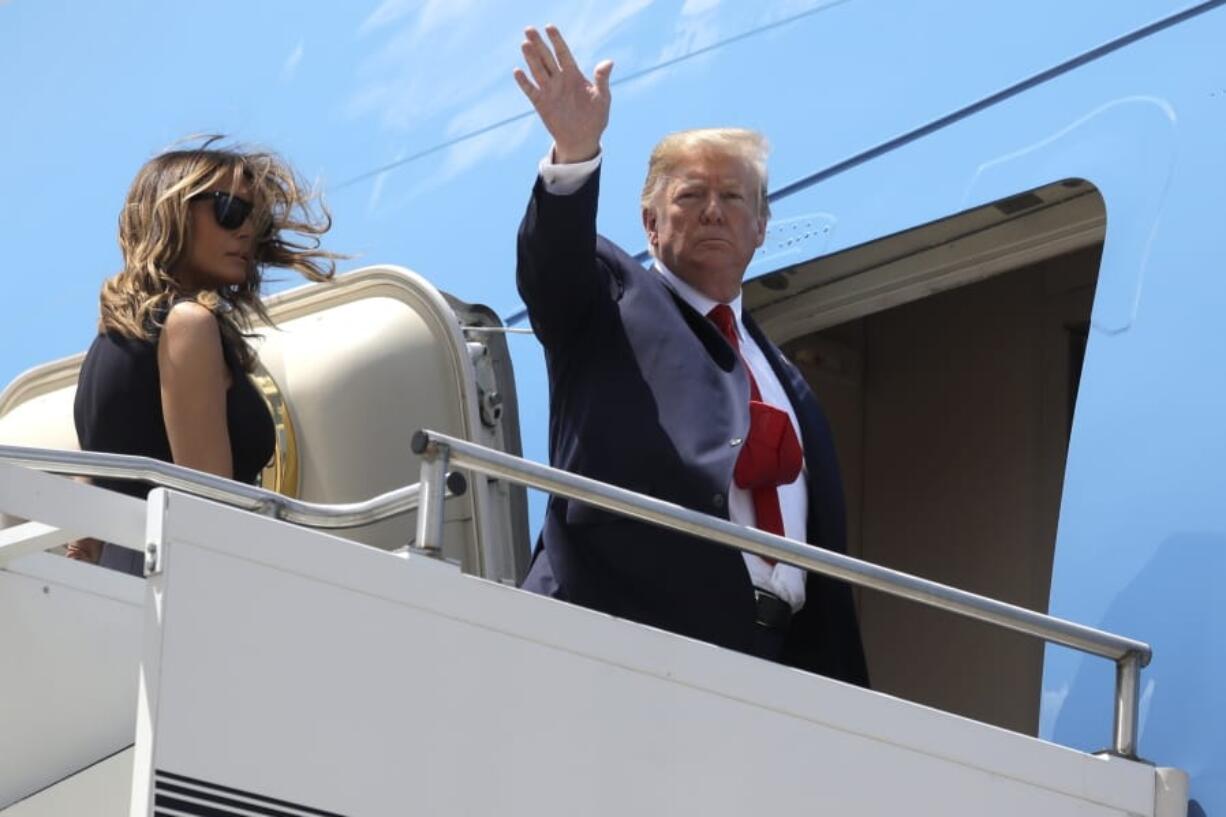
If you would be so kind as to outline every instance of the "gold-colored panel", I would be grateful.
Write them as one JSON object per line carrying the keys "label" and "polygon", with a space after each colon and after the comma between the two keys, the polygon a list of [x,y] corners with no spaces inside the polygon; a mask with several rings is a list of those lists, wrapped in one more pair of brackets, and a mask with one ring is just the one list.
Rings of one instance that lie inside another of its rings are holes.
{"label": "gold-colored panel", "polygon": [[261,486],[292,498],[298,498],[300,486],[300,464],[297,438],[289,406],[275,380],[263,366],[257,363],[256,370],[251,374],[251,378],[265,402],[273,419],[275,429],[276,443],[274,455],[258,478]]}

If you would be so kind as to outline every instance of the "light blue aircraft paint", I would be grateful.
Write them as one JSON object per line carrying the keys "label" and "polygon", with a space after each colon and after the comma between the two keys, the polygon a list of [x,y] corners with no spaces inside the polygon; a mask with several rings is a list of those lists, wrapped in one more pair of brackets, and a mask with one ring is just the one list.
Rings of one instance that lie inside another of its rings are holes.
{"label": "light blue aircraft paint", "polygon": [[[547,140],[510,78],[522,25],[558,22],[584,65],[615,58],[613,119],[605,137],[601,231],[633,252],[643,248],[637,201],[647,154],[661,133],[723,123],[758,128],[771,138],[774,230],[785,236],[750,269],[755,280],[1067,179],[1087,180],[1102,196],[1107,225],[1064,475],[1049,594],[1050,613],[1150,642],[1156,656],[1142,677],[1140,753],[1191,773],[1192,814],[1226,815],[1226,605],[1217,589],[1226,573],[1226,387],[1218,374],[1226,357],[1226,251],[1221,224],[1226,202],[1226,2],[975,3],[968,0],[738,3],[711,1],[580,3],[385,2],[356,12],[219,3],[178,16],[157,4],[65,12],[11,0],[0,7],[0,85],[13,116],[2,128],[0,220],[8,264],[0,381],[35,363],[84,349],[93,331],[98,283],[118,265],[111,234],[125,185],[145,157],[174,138],[193,131],[220,131],[277,147],[322,183],[338,221],[328,245],[372,262],[406,263],[461,299],[488,303],[510,318],[521,315],[513,280],[515,230]],[[1104,661],[1051,647],[1043,668],[1039,737],[1081,749],[1100,750],[1110,735],[1111,665]],[[512,337],[526,456],[545,460],[546,376],[534,339]],[[71,79],[48,68],[71,64]]]}
{"label": "light blue aircraft paint", "polygon": [[[805,138],[815,145],[851,141],[834,163],[818,158],[800,175],[790,161],[773,198],[777,218],[817,212],[833,227],[814,255],[838,251],[1063,179],[1088,179],[1104,197],[1107,229],[1068,455],[1050,593],[1050,613],[1151,642],[1156,658],[1142,675],[1141,754],[1191,772],[1192,813],[1226,813],[1226,756],[1219,741],[1226,728],[1226,607],[1217,588],[1226,572],[1226,436],[1220,428],[1226,397],[1218,372],[1225,358],[1226,260],[1218,224],[1225,199],[1226,65],[1220,45],[1226,36],[1226,10],[1217,3],[1149,7],[1142,18],[1135,3],[1103,12],[1094,35],[1028,71],[1014,54],[1012,82],[997,82],[977,94],[978,77],[949,78],[946,100],[923,111],[908,110],[910,101],[878,90],[886,83],[855,66],[839,77],[810,75],[786,114],[754,109],[748,118],[793,152]],[[1113,684],[1111,663],[1049,647],[1043,677],[1042,737],[1087,751],[1104,748],[1112,716],[1103,693]],[[866,4],[829,13],[830,29],[789,31],[758,51],[767,79],[789,49],[820,48],[822,36],[848,36],[871,14]],[[960,47],[956,36],[934,43],[898,42],[908,59]],[[869,117],[858,117],[833,103],[851,85]],[[1062,28],[1060,14],[1048,18],[1052,29]]]}

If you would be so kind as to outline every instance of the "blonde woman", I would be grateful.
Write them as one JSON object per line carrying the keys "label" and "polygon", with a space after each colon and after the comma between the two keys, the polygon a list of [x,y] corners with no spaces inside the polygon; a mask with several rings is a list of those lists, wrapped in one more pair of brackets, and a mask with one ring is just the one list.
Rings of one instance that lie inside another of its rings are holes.
{"label": "blonde woman", "polygon": [[[266,267],[292,268],[313,281],[332,278],[336,255],[319,249],[319,238],[332,224],[325,207],[315,202],[290,167],[274,154],[215,147],[216,137],[199,149],[167,151],[144,164],[133,182],[118,223],[124,268],[102,286],[99,331],[82,365],[73,413],[81,449],[152,457],[240,481],[253,482],[272,455],[275,441],[272,418],[249,376],[255,357],[244,336],[254,317],[267,318],[259,293]],[[142,555],[111,544],[85,539],[71,547],[68,555],[134,574],[142,573]],[[95,484],[143,498],[150,487],[138,482],[96,479]],[[287,240],[286,233],[298,234],[300,242]]]}

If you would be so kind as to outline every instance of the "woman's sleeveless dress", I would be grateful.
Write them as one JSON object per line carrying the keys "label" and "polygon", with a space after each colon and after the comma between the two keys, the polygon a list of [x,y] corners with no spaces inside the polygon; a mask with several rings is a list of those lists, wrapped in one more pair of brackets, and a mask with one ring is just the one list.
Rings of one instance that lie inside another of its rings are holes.
{"label": "woman's sleeveless dress", "polygon": [[[81,367],[74,406],[74,419],[81,450],[138,455],[173,462],[162,411],[156,340],[132,339],[113,332],[102,332],[95,338]],[[231,447],[234,479],[252,484],[275,451],[275,428],[267,407],[230,345],[223,342],[224,360],[233,380],[226,396],[226,417]],[[102,565],[136,575],[143,575],[144,554],[109,543],[103,543]],[[152,487],[140,481],[95,478],[96,485],[144,499]]]}

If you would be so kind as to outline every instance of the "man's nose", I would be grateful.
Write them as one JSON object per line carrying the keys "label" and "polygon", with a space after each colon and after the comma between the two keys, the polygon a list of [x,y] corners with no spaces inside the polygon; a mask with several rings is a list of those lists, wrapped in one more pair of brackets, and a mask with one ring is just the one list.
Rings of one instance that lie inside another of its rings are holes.
{"label": "man's nose", "polygon": [[722,202],[717,192],[713,192],[707,196],[700,214],[703,223],[723,223],[723,217]]}

